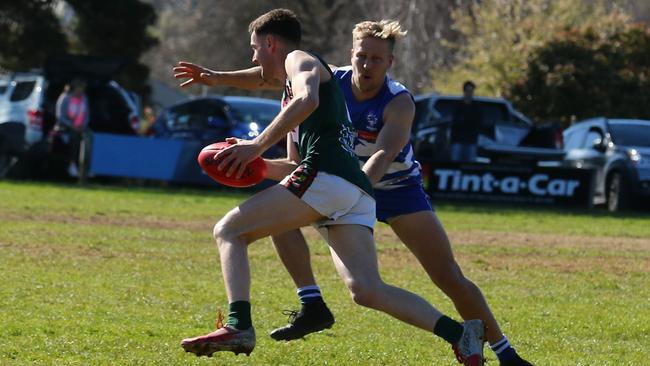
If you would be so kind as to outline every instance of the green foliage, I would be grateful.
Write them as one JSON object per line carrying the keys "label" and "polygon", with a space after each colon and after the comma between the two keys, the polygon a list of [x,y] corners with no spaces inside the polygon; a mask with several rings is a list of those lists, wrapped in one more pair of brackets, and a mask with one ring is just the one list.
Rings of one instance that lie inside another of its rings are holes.
{"label": "green foliage", "polygon": [[0,1],[0,69],[4,68],[13,71],[28,71],[35,68],[41,68],[48,55],[66,52],[68,45],[65,36],[61,30],[58,21],[52,12],[53,0],[32,0],[10,1]]}
{"label": "green foliage", "polygon": [[627,24],[622,22],[611,32],[603,32],[599,29],[589,28],[583,30],[575,29],[560,33],[551,41],[534,52],[530,59],[526,74],[518,82],[511,86],[508,95],[523,113],[538,119],[562,121],[566,126],[573,120],[582,119],[599,115],[624,118],[650,118],[650,111],[647,107],[650,103],[650,27],[640,24]]}
{"label": "green foliage", "polygon": [[476,2],[466,8],[458,8],[452,15],[455,21],[455,29],[462,35],[463,41],[448,45],[456,50],[456,61],[451,68],[443,67],[433,69],[433,87],[440,92],[460,94],[462,82],[471,78],[477,85],[477,94],[502,96],[519,80],[525,75],[527,61],[532,52],[552,39],[557,32],[572,27],[591,27],[595,29],[607,29],[611,20],[608,15],[618,2],[600,0],[590,1],[556,0],[497,0]]}

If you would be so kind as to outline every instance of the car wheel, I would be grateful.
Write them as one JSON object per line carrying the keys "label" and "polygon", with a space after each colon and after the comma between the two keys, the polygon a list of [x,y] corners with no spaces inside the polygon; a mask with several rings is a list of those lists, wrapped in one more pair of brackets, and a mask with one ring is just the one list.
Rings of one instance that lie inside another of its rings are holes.
{"label": "car wheel", "polygon": [[629,191],[626,186],[624,178],[621,173],[614,172],[608,181],[607,190],[607,207],[609,211],[614,212],[620,211],[629,208],[630,202],[630,195]]}

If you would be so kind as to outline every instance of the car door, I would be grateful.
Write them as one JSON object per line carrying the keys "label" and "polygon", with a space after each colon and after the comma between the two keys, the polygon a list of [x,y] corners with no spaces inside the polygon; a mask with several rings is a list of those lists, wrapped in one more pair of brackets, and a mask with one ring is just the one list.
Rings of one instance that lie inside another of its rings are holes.
{"label": "car door", "polygon": [[580,127],[570,133],[565,135],[565,147],[566,155],[565,159],[572,167],[584,169],[594,169],[596,173],[595,192],[596,196],[601,197],[604,193],[605,166],[606,160],[606,150],[601,143],[605,137],[604,129],[598,124],[590,123]]}
{"label": "car door", "polygon": [[604,194],[605,178],[605,167],[607,159],[607,149],[603,142],[605,138],[605,134],[604,129],[600,126],[592,126],[587,132],[583,145],[583,149],[585,150],[584,161],[584,167],[588,169],[594,169],[596,172],[596,177],[595,192],[597,195]]}
{"label": "car door", "polygon": [[564,161],[566,166],[573,168],[582,168],[584,157],[587,152],[582,148],[589,126],[587,125],[577,125],[567,129],[564,133],[564,138],[565,146],[564,144],[565,156]]}

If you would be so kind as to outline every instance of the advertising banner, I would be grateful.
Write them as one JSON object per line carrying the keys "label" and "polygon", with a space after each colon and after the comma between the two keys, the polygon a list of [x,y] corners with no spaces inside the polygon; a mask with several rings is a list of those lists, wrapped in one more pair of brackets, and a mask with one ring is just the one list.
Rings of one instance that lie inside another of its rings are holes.
{"label": "advertising banner", "polygon": [[439,163],[430,166],[426,166],[423,170],[428,171],[428,191],[434,201],[438,199],[473,201],[488,201],[508,203],[517,203],[592,207],[594,185],[594,170],[554,167],[518,166],[471,163]]}

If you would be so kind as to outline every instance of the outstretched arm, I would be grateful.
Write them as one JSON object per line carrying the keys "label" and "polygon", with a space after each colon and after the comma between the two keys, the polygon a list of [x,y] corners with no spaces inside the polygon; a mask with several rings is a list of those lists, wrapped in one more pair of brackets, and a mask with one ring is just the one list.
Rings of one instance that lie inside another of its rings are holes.
{"label": "outstretched arm", "polygon": [[210,86],[224,86],[255,90],[270,89],[282,89],[283,85],[277,82],[263,79],[261,72],[261,68],[258,66],[246,69],[231,71],[215,71],[190,62],[180,61],[177,66],[173,68],[175,79],[184,79],[179,87],[187,87],[196,84],[202,84]]}
{"label": "outstretched arm", "polygon": [[393,99],[386,107],[384,111],[384,125],[379,134],[377,140],[377,150],[368,160],[363,166],[363,170],[368,176],[373,185],[380,181],[381,177],[385,174],[389,166],[409,140],[410,136],[411,126],[415,112],[415,106],[410,96],[406,93],[402,93]]}

